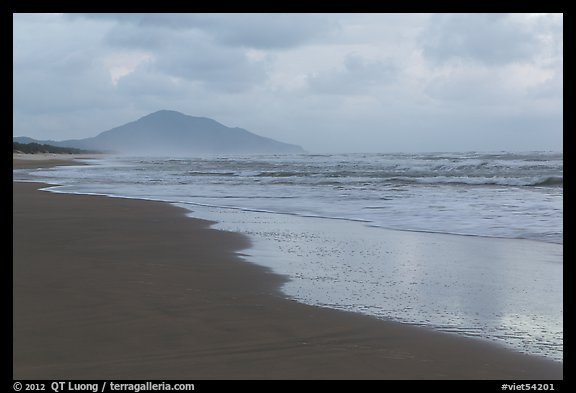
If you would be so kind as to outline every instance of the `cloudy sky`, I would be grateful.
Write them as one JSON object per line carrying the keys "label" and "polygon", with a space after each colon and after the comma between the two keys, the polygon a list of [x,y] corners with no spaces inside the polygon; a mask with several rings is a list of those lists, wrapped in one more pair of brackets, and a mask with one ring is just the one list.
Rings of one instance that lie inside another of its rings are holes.
{"label": "cloudy sky", "polygon": [[561,150],[563,145],[563,16],[559,14],[13,14],[13,135],[56,140],[88,137],[161,109],[177,110],[188,115],[210,117],[230,127],[243,127],[257,134],[300,145],[310,152],[482,151]]}

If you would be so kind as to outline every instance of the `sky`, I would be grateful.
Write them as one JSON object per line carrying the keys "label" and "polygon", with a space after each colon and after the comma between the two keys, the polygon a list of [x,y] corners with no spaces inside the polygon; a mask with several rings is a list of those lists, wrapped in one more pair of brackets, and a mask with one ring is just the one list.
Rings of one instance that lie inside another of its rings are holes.
{"label": "sky", "polygon": [[175,110],[193,116],[209,117],[229,127],[242,127],[260,135],[301,146],[313,153],[563,150],[563,14],[135,14],[13,14],[13,135],[56,140],[91,137],[161,109]]}

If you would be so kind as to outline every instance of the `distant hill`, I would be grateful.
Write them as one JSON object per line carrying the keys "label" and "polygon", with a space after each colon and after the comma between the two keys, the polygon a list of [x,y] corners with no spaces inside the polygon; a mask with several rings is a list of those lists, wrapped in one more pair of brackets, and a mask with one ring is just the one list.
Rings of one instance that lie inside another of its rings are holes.
{"label": "distant hill", "polygon": [[160,110],[134,121],[101,133],[95,137],[75,140],[55,141],[36,141],[26,137],[19,137],[12,139],[16,142],[30,141],[58,146],[136,155],[183,155],[203,153],[228,154],[275,153],[303,153],[304,151],[300,146],[288,144],[260,136],[238,127],[232,128],[227,127],[209,118],[188,116],[176,111]]}
{"label": "distant hill", "polygon": [[38,141],[34,139],[27,137],[14,137],[12,141],[20,144],[24,144],[37,143]]}
{"label": "distant hill", "polygon": [[75,148],[71,148],[61,147],[45,144],[40,144],[33,142],[23,143],[13,142],[13,153],[36,154],[44,153],[61,154],[80,154],[97,153],[99,152],[79,149]]}

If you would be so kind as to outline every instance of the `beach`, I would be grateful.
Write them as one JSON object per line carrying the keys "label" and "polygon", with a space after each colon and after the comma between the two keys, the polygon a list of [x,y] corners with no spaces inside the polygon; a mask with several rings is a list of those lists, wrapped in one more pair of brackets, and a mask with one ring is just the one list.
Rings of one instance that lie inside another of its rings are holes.
{"label": "beach", "polygon": [[[286,279],[265,268],[244,261],[236,255],[251,246],[243,235],[211,229],[210,222],[186,217],[188,211],[165,203],[96,196],[57,194],[39,191],[43,184],[13,182],[13,379],[456,379],[563,379],[562,363],[521,354],[486,342],[351,313],[304,305],[284,297],[278,288]],[[51,166],[66,161],[14,160],[14,168]]]}

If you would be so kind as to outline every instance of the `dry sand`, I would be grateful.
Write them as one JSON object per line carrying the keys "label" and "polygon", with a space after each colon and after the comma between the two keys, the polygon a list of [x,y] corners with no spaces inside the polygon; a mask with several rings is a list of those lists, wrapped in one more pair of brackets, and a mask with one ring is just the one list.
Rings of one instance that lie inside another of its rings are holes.
{"label": "dry sand", "polygon": [[[39,191],[38,183],[13,183],[13,378],[20,379],[442,379],[562,379],[562,364],[520,354],[480,341],[355,314],[304,305],[283,298],[277,289],[284,279],[266,269],[240,260],[235,254],[250,244],[242,235],[209,229],[209,222],[187,218],[184,210],[164,203],[91,196],[57,194]],[[35,161],[37,166],[54,165],[54,161]],[[29,165],[29,161],[17,160],[14,166]]]}

